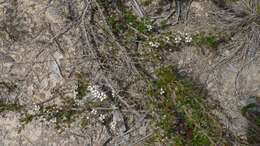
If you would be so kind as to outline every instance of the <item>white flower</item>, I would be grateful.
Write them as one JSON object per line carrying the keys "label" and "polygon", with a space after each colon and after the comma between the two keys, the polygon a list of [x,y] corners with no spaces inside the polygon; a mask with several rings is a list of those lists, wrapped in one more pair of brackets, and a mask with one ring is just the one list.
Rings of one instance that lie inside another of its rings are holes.
{"label": "white flower", "polygon": [[192,37],[188,36],[185,37],[185,42],[187,43],[191,43],[192,41]]}
{"label": "white flower", "polygon": [[147,30],[150,31],[153,29],[151,25],[146,25]]}
{"label": "white flower", "polygon": [[92,108],[91,114],[96,115],[97,114],[97,110],[93,109]]}
{"label": "white flower", "polygon": [[175,43],[177,44],[182,42],[183,39],[184,43],[191,43],[192,42],[192,38],[190,34],[188,33],[186,33],[178,31],[177,34],[177,36],[175,38]]}
{"label": "white flower", "polygon": [[162,118],[165,119],[166,119],[167,116],[165,115],[164,114]]}
{"label": "white flower", "polygon": [[113,121],[113,123],[112,121],[110,125],[112,130],[115,130],[116,128],[116,123],[117,125],[116,121]]}
{"label": "white flower", "polygon": [[99,120],[103,122],[104,118],[105,120],[105,115],[101,114],[99,117]]}
{"label": "white flower", "polygon": [[44,117],[42,117],[42,121],[44,122],[48,120]]}
{"label": "white flower", "polygon": [[153,42],[150,41],[149,44],[151,46],[153,46]]}
{"label": "white flower", "polygon": [[176,36],[175,39],[175,43],[177,44],[181,42],[182,40],[183,39],[179,36]]}
{"label": "white flower", "polygon": [[155,48],[158,48],[160,44],[159,42],[155,42],[154,45],[155,43]]}
{"label": "white flower", "polygon": [[116,93],[117,94],[115,90],[113,88],[112,90],[112,96],[115,97],[116,97]]}
{"label": "white flower", "polygon": [[167,43],[170,41],[170,38],[167,36],[166,35],[165,40]]}
{"label": "white flower", "polygon": [[40,106],[38,105],[34,105],[33,109],[28,111],[30,115],[31,114],[34,114],[38,112],[39,112],[40,108]]}
{"label": "white flower", "polygon": [[57,121],[56,117],[50,120],[51,123],[56,123]]}
{"label": "white flower", "polygon": [[101,101],[105,100],[107,97],[107,95],[103,92],[99,90],[98,86],[94,85],[90,85],[92,86],[88,86],[87,90],[96,98],[97,98]]}
{"label": "white flower", "polygon": [[159,42],[154,42],[150,41],[149,44],[151,47],[157,48],[161,45],[160,44]]}
{"label": "white flower", "polygon": [[160,90],[160,95],[163,95],[165,92],[162,87]]}

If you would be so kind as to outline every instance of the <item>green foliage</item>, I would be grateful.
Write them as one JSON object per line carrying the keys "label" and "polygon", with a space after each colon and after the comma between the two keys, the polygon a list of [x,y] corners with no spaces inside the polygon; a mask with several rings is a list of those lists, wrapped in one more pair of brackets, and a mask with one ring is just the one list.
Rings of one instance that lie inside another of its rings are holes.
{"label": "green foliage", "polygon": [[217,46],[217,40],[218,40],[216,36],[211,35],[207,35],[203,33],[199,33],[201,34],[195,35],[193,39],[195,44],[201,45],[205,45],[205,46],[213,48]]}
{"label": "green foliage", "polygon": [[141,0],[141,5],[146,6],[150,5],[153,1],[154,0]]}
{"label": "green foliage", "polygon": [[76,73],[76,79],[78,83],[78,88],[76,90],[77,94],[77,98],[80,99],[86,95],[86,91],[89,84],[88,80],[85,79],[82,74],[78,73],[77,75]]}
{"label": "green foliage", "polygon": [[22,105],[21,106],[19,102],[15,102],[0,100],[0,112],[8,112],[12,111],[20,114],[19,123],[20,121],[20,127],[18,131],[19,132],[28,124],[34,120],[38,120],[42,122],[47,122],[53,126],[53,127],[61,132],[66,128],[70,126],[71,124],[77,120],[79,120],[82,128],[86,128],[89,122],[88,115],[92,109],[98,106],[99,107],[104,103],[92,101],[84,103],[83,98],[86,94],[89,83],[88,81],[81,73],[76,74],[76,79],[78,83],[78,87],[76,90],[77,94],[76,99],[69,97],[61,97],[61,104],[46,104],[34,105],[34,107],[26,107]]}
{"label": "green foliage", "polygon": [[241,109],[241,114],[248,119],[257,125],[260,126],[260,109],[259,105],[256,104],[256,103],[253,103],[249,104],[245,106]]}
{"label": "green foliage", "polygon": [[222,135],[223,132],[220,125],[217,121],[215,117],[210,115],[210,108],[204,100],[205,94],[201,92],[201,86],[190,79],[186,77],[179,75],[177,71],[171,66],[168,66],[157,69],[155,73],[157,78],[152,84],[148,92],[148,96],[151,96],[153,98],[148,103],[148,108],[153,114],[151,115],[154,123],[153,124],[156,130],[153,139],[154,141],[158,141],[167,145],[181,145],[204,146],[220,144],[226,144],[226,140]]}
{"label": "green foliage", "polygon": [[24,109],[24,106],[21,105],[17,102],[19,101],[13,102],[12,102],[1,99],[0,102],[0,113],[5,112],[11,111],[14,112],[18,112]]}
{"label": "green foliage", "polygon": [[260,4],[257,4],[256,9],[257,14],[260,15]]}
{"label": "green foliage", "polygon": [[[130,10],[126,9],[125,9],[120,13],[114,13],[107,18],[107,22],[112,29],[114,33],[115,33],[118,35],[124,34],[130,32],[128,31],[133,31],[133,28],[141,33],[150,33],[150,32],[146,26],[151,24],[151,22],[149,22],[149,19],[143,18],[137,18]],[[138,33],[137,31],[136,33]]]}

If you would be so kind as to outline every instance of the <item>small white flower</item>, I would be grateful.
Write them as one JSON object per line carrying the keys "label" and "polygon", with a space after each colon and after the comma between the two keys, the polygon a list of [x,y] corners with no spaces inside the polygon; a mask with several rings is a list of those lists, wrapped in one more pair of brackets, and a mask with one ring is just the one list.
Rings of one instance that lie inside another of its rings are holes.
{"label": "small white flower", "polygon": [[103,122],[104,118],[105,120],[105,115],[101,114],[99,117],[99,120]]}
{"label": "small white flower", "polygon": [[151,42],[153,41],[149,42],[149,45],[152,47],[157,48],[161,45],[160,44],[159,42]]}
{"label": "small white flower", "polygon": [[166,119],[167,116],[165,115],[164,114],[162,118],[165,119]]}
{"label": "small white flower", "polygon": [[165,92],[162,87],[160,90],[160,95],[163,95]]}
{"label": "small white flower", "polygon": [[175,39],[175,43],[177,44],[181,42],[182,40],[181,36],[176,36]]}
{"label": "small white flower", "polygon": [[151,25],[146,25],[147,30],[150,31],[153,29]]}
{"label": "small white flower", "polygon": [[42,117],[41,121],[45,122],[46,120],[46,118],[44,117]]}
{"label": "small white flower", "polygon": [[192,37],[188,36],[185,37],[185,42],[187,43],[191,43],[192,41]]}
{"label": "small white flower", "polygon": [[107,95],[103,92],[99,90],[98,86],[94,85],[90,86],[88,86],[87,90],[96,98],[97,98],[101,101],[102,101],[107,98]]}
{"label": "small white flower", "polygon": [[116,128],[116,123],[117,125],[116,121],[113,121],[113,123],[112,121],[110,125],[112,130],[115,130]]}
{"label": "small white flower", "polygon": [[161,45],[160,44],[159,42],[155,42],[155,48],[157,48]]}
{"label": "small white flower", "polygon": [[38,112],[40,110],[40,106],[39,105],[35,105],[33,110],[35,111],[33,112]]}
{"label": "small white flower", "polygon": [[170,41],[170,38],[167,36],[166,35],[165,40],[167,43]]}
{"label": "small white flower", "polygon": [[51,123],[56,123],[57,121],[56,117],[50,120]]}
{"label": "small white flower", "polygon": [[152,48],[154,44],[154,43],[150,41],[149,44]]}
{"label": "small white flower", "polygon": [[112,90],[112,96],[115,97],[116,96],[116,92],[113,88]]}
{"label": "small white flower", "polygon": [[97,110],[93,109],[92,108],[91,114],[96,115],[97,114]]}

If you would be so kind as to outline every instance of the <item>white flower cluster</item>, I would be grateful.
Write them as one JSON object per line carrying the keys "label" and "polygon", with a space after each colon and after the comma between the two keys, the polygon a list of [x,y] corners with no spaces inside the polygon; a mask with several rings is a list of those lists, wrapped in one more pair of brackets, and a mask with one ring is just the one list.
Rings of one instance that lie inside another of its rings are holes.
{"label": "white flower cluster", "polygon": [[105,115],[101,114],[100,115],[98,119],[103,122],[104,122],[105,117],[106,119]]}
{"label": "white flower cluster", "polygon": [[160,91],[160,95],[166,94],[165,93],[165,92],[163,88],[161,88]]}
{"label": "white flower cluster", "polygon": [[117,125],[116,121],[112,121],[110,124],[112,130],[115,130],[116,128],[116,123]]}
{"label": "white flower cluster", "polygon": [[113,88],[112,91],[112,96],[115,97],[117,96],[117,94],[115,90]]}
{"label": "white flower cluster", "polygon": [[152,26],[153,25],[146,25],[147,30],[150,31],[153,29]]}
{"label": "white flower cluster", "polygon": [[149,44],[151,47],[157,48],[161,45],[160,44],[159,42],[154,42],[150,41]]}
{"label": "white flower cluster", "polygon": [[170,42],[170,37],[166,36],[165,38],[165,42],[168,43]]}
{"label": "white flower cluster", "polygon": [[190,34],[182,32],[178,32],[174,40],[175,40],[175,43],[178,44],[182,42],[183,41],[185,43],[191,43],[192,42],[192,38]]}
{"label": "white flower cluster", "polygon": [[94,85],[89,85],[91,86],[88,86],[87,90],[96,98],[97,98],[101,101],[105,100],[107,97],[107,95],[103,92],[99,90],[98,86]]}
{"label": "white flower cluster", "polygon": [[97,114],[97,110],[93,109],[92,108],[91,114],[96,115]]}
{"label": "white flower cluster", "polygon": [[56,123],[57,122],[57,118],[55,117],[51,119],[50,122],[52,123]]}
{"label": "white flower cluster", "polygon": [[[98,114],[97,110],[96,109],[92,109],[91,112],[92,115],[95,116],[99,116],[98,119],[99,120],[102,122],[104,122],[104,119],[107,117],[103,114]],[[89,117],[86,118],[89,119]]]}
{"label": "white flower cluster", "polygon": [[181,43],[182,39],[181,36],[176,36],[175,39],[175,43],[177,44]]}
{"label": "white flower cluster", "polygon": [[28,111],[29,114],[33,115],[38,112],[39,112],[40,108],[40,106],[38,105],[34,105],[33,109],[29,110]]}

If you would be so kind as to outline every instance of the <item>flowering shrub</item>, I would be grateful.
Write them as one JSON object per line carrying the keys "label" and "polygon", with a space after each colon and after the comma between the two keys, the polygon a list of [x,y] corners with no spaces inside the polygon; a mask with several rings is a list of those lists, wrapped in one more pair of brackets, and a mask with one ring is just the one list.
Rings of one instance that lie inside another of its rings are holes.
{"label": "flowering shrub", "polygon": [[95,98],[100,100],[101,102],[107,98],[107,95],[99,89],[97,85],[89,85],[87,89],[87,91],[89,91],[91,95]]}
{"label": "flowering shrub", "polygon": [[175,36],[174,40],[176,44],[185,43],[191,43],[192,41],[192,36],[188,33],[181,32],[177,32],[175,35]]}
{"label": "flowering shrub", "polygon": [[[0,112],[11,111],[19,113],[20,117],[19,122],[20,122],[19,131],[20,131],[29,123],[34,120],[38,120],[48,126],[52,126],[58,130],[58,132],[61,132],[70,126],[74,121],[80,120],[81,129],[86,127],[90,121],[94,122],[98,121],[100,122],[104,122],[106,118],[106,113],[97,111],[96,108],[102,106],[102,105],[108,97],[102,90],[100,90],[99,86],[91,84],[79,74],[77,76],[78,88],[76,88],[77,96],[75,97],[63,97],[60,99],[62,103],[60,104],[52,103],[54,104],[35,104],[31,106],[24,106],[17,102],[4,101],[0,100]],[[89,100],[88,95],[89,95],[94,100]]]}

